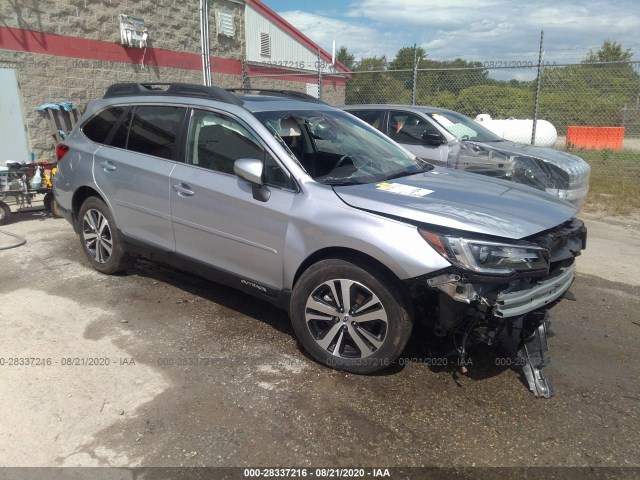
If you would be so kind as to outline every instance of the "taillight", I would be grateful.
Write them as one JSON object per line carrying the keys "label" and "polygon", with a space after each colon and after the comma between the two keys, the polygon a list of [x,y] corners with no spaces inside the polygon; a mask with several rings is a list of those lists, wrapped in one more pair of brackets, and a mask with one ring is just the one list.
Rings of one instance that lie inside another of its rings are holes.
{"label": "taillight", "polygon": [[57,163],[58,161],[59,163],[69,150],[68,146],[61,143],[57,145],[56,149],[56,153]]}

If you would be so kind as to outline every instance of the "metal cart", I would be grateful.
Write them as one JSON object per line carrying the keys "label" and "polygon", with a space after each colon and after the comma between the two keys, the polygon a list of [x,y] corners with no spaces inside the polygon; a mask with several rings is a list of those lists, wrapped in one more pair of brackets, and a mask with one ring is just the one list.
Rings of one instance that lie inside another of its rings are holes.
{"label": "metal cart", "polygon": [[[56,164],[49,162],[40,162],[11,166],[7,171],[0,171],[0,226],[10,222],[12,211],[7,201],[11,199],[17,207],[17,213],[41,209],[33,205],[36,195],[44,195],[43,201],[44,207],[57,217],[61,215],[53,194],[51,181],[55,172]],[[39,170],[40,182],[33,181],[38,177],[37,171]]]}

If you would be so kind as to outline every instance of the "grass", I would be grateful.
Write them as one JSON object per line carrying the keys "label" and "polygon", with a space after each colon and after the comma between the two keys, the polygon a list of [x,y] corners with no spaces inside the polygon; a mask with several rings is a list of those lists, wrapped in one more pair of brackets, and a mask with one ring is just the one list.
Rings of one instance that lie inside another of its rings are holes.
{"label": "grass", "polygon": [[583,209],[589,212],[600,212],[612,215],[627,215],[640,213],[640,151],[630,150],[623,150],[616,152],[609,150],[596,151],[579,149],[570,152],[579,156],[589,163],[591,167],[590,187]]}

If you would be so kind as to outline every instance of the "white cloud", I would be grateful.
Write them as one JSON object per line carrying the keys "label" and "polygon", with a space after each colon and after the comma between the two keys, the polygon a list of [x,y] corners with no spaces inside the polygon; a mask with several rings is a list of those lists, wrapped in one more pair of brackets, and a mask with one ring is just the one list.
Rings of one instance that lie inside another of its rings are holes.
{"label": "white cloud", "polygon": [[356,57],[385,55],[391,60],[399,48],[416,43],[424,48],[431,59],[462,58],[479,61],[496,59],[537,60],[540,31],[544,29],[546,58],[567,61],[580,61],[590,48],[597,49],[605,39],[615,40],[636,52],[636,58],[640,58],[640,44],[637,39],[637,33],[640,29],[640,17],[635,0],[598,0],[587,2],[580,0],[539,0],[525,3],[508,0],[477,0],[473,3],[465,0],[351,0],[347,5],[344,13],[328,16],[298,10],[280,13],[290,22],[327,50],[334,39],[338,46],[345,45]]}
{"label": "white cloud", "polygon": [[477,9],[484,9],[488,12],[505,3],[500,0],[475,0],[473,4],[466,0],[451,0],[444,2],[440,0],[360,0],[351,4],[346,15],[350,17],[360,17],[380,22],[395,24],[428,26],[461,24],[477,18]]}
{"label": "white cloud", "polygon": [[343,45],[347,47],[350,53],[354,54],[356,58],[385,55],[385,54],[394,56],[396,51],[403,45],[395,35],[389,35],[372,27],[360,25],[356,23],[335,19],[320,15],[297,10],[278,13],[285,19],[326,50],[330,52],[332,47],[332,43],[335,39],[337,48]]}

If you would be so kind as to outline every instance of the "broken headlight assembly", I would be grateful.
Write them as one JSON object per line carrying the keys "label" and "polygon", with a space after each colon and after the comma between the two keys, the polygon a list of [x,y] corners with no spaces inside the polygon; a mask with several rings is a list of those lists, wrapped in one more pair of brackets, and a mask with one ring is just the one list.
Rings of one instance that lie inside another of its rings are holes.
{"label": "broken headlight assembly", "polygon": [[508,276],[516,273],[548,271],[549,267],[549,250],[534,245],[518,244],[508,244],[462,237],[453,235],[438,234],[419,228],[420,235],[439,253],[453,264],[465,270],[481,274],[501,276]]}

